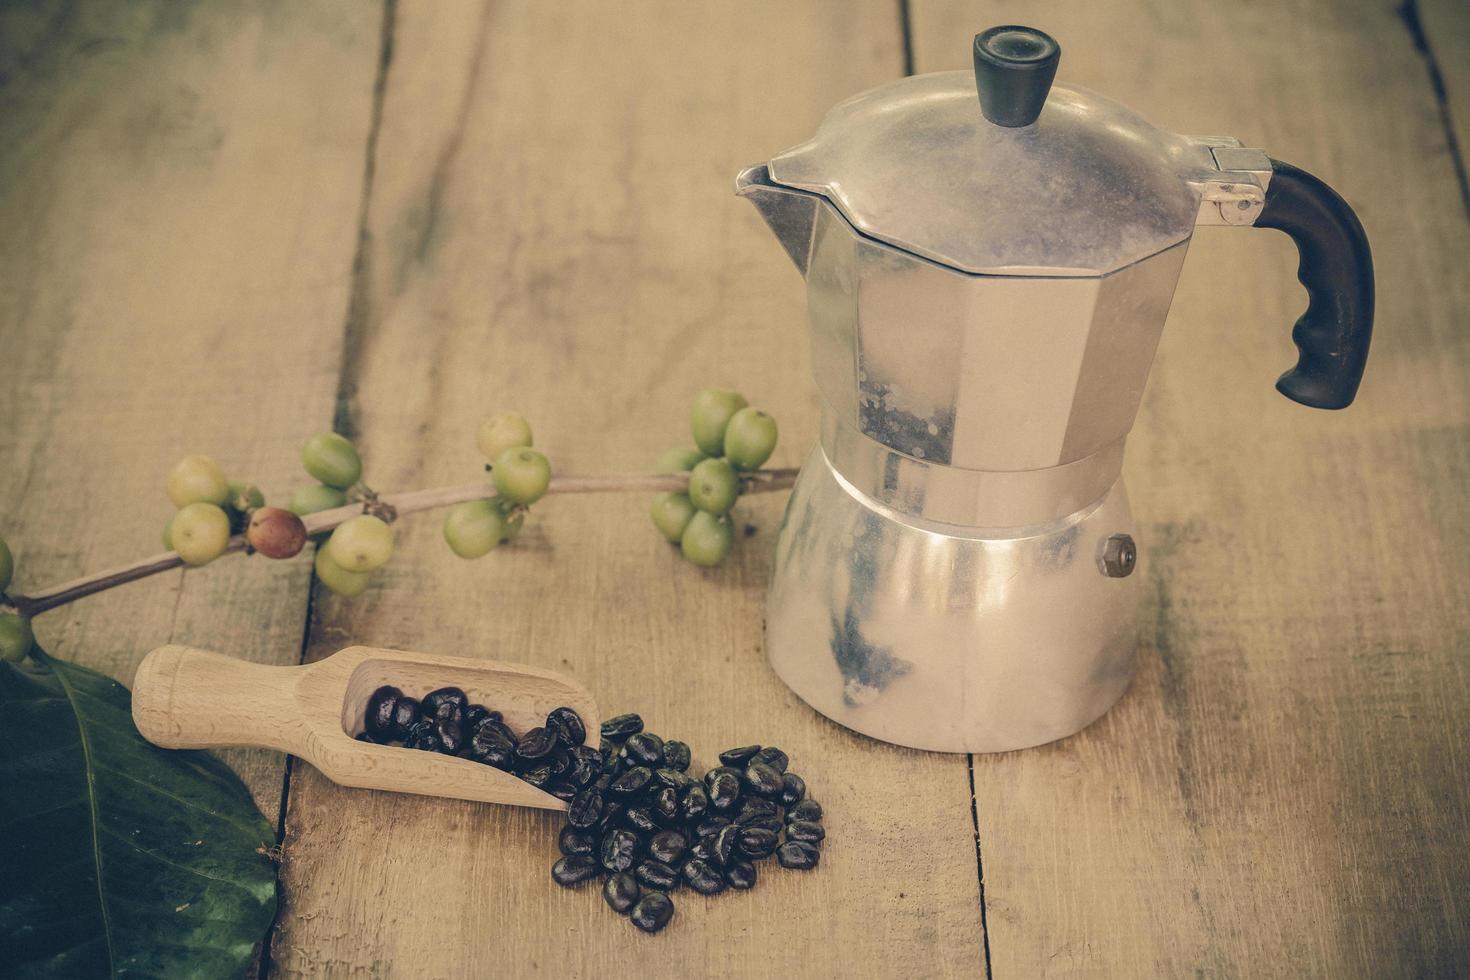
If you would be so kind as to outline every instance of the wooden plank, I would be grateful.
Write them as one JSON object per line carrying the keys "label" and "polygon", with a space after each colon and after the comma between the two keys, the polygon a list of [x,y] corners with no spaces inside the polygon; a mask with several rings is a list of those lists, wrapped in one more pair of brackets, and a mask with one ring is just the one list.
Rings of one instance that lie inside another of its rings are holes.
{"label": "wooden plank", "polygon": [[[17,550],[19,592],[160,551],[159,529],[171,514],[162,476],[178,456],[205,451],[276,498],[300,480],[299,445],[331,420],[353,252],[378,36],[378,15],[367,7],[318,10],[236,3],[191,6],[154,3],[6,5],[0,26],[0,361],[6,381],[0,393],[0,530]],[[205,571],[166,574],[37,618],[37,637],[52,653],[130,682],[135,664],[152,647],[176,639],[259,662],[292,663],[300,657],[310,569],[309,557],[282,566],[231,557]],[[272,820],[279,811],[283,756],[246,751],[225,753]]]}
{"label": "wooden plank", "polygon": [[[388,487],[466,479],[481,469],[472,438],[478,419],[499,408],[522,409],[562,472],[644,470],[661,449],[687,442],[687,405],[699,386],[738,384],[784,426],[776,464],[796,464],[817,435],[817,398],[809,373],[802,283],[750,207],[732,195],[735,171],[808,136],[823,111],[842,96],[898,74],[903,57],[892,3],[733,6],[400,3],[370,207],[371,244],[347,386],[370,482]],[[547,813],[343,790],[303,765],[291,777],[284,877],[288,899],[273,948],[274,964],[287,974],[631,976],[635,975],[974,976],[984,970],[966,760],[883,748],[818,719],[778,683],[763,661],[761,611],[780,494],[740,505],[755,533],[725,568],[704,574],[681,560],[648,527],[644,495],[550,499],[538,504],[519,544],[467,565],[444,548],[437,519],[406,520],[382,584],[355,602],[318,599],[310,655],[320,658],[354,641],[440,653],[519,660],[570,672],[593,690],[604,713],[639,710],[655,731],[688,739],[705,763],[726,746],[759,740],[783,745],[827,808],[833,838],[818,872],[800,875],[768,864],[755,891],[704,899],[682,890],[673,927],[652,939],[611,913],[595,890],[561,891],[548,878],[559,820]]]}
{"label": "wooden plank", "polygon": [[[1470,608],[1464,600],[1470,573],[1469,337],[1462,328],[1470,293],[1463,266],[1470,236],[1425,68],[1391,2],[1289,4],[1072,5],[1048,8],[1038,22],[1062,43],[1061,77],[1110,94],[1177,132],[1231,134],[1314,171],[1339,188],[1358,211],[1374,245],[1379,288],[1378,333],[1360,401],[1346,413],[1316,413],[1291,405],[1270,390],[1274,375],[1294,360],[1287,332],[1305,302],[1285,236],[1213,229],[1193,243],[1125,466],[1140,529],[1141,574],[1147,577],[1139,679],[1117,709],[1087,732],[1046,749],[974,760],[988,925],[994,975],[1443,976],[1470,971],[1469,785],[1464,776],[1470,730]],[[990,24],[1037,17],[1005,4],[912,0],[918,71],[965,67],[972,33]]]}

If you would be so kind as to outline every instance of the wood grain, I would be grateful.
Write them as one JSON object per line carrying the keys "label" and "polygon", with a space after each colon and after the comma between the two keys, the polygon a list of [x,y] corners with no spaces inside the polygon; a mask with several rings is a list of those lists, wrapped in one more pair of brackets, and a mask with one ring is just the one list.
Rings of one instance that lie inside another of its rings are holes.
{"label": "wood grain", "polygon": [[1263,231],[1204,230],[1195,238],[1124,467],[1140,529],[1140,570],[1150,586],[1141,624],[1141,675],[1119,706],[1092,729],[1046,749],[974,759],[990,950],[994,976],[1448,976],[1470,971],[1469,785],[1463,772],[1470,749],[1470,608],[1465,599],[1470,577],[1469,337],[1463,328],[1470,288],[1463,271],[1470,235],[1425,66],[1391,3],[1047,5],[912,2],[918,71],[965,66],[970,34],[994,22],[1037,22],[1062,43],[1061,77],[1110,94],[1177,132],[1231,134],[1319,174],[1343,192],[1367,226],[1378,268],[1379,314],[1373,354],[1358,404],[1343,413],[1314,413],[1281,399],[1270,384],[1294,360],[1288,330],[1305,305],[1289,241]]}
{"label": "wood grain", "polygon": [[[892,3],[715,6],[401,2],[398,6],[369,210],[367,251],[344,383],[349,423],[360,435],[370,483],[392,486],[471,479],[481,466],[472,441],[477,420],[498,409],[521,409],[562,472],[639,471],[668,446],[688,444],[687,407],[699,386],[732,384],[775,414],[784,429],[774,465],[797,464],[817,434],[817,396],[809,376],[803,284],[752,208],[732,195],[736,171],[806,137],[832,102],[901,71],[899,20]],[[305,766],[294,769],[287,820],[284,909],[273,948],[273,969],[292,975],[551,976],[975,976],[984,969],[966,761],[881,747],[820,720],[781,686],[764,663],[761,609],[781,494],[749,499],[738,512],[755,529],[724,568],[704,573],[685,562],[648,525],[646,495],[549,498],[536,505],[520,542],[470,564],[445,549],[436,520],[406,521],[380,587],[351,603],[319,597],[311,630],[313,658],[351,641],[534,663],[571,673],[592,688],[604,712],[641,711],[653,731],[688,740],[706,765],[720,749],[754,741],[780,743],[826,807],[831,838],[819,871],[802,875],[768,864],[755,891],[707,899],[680,891],[673,926],[647,938],[609,911],[594,888],[562,892],[550,880],[558,821],[550,814],[341,790]]]}
{"label": "wood grain", "polygon": [[[277,499],[303,478],[296,458],[305,435],[330,423],[349,283],[379,22],[374,11],[228,3],[50,3],[6,6],[0,14],[0,365],[0,530],[18,555],[18,592],[158,551],[160,530],[172,511],[161,485],[167,468],[185,453],[206,452]],[[232,557],[202,572],[171,572],[42,616],[34,623],[39,641],[54,654],[130,681],[135,665],[150,648],[171,639],[208,645],[253,662],[292,663],[299,658],[311,564],[309,556],[284,565]],[[283,759],[272,752],[226,752],[271,820],[278,814]]]}

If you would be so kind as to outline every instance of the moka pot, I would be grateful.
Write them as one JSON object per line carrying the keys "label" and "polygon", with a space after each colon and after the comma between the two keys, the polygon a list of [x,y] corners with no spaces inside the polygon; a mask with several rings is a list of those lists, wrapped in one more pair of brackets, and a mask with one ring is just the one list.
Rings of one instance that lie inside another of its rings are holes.
{"label": "moka pot", "polygon": [[996,752],[1038,745],[1076,732],[1109,710],[1133,675],[1139,590],[1133,520],[1120,474],[1124,450],[1191,236],[1198,225],[1278,228],[1296,240],[1311,303],[1292,333],[1301,358],[1276,384],[1287,398],[1315,408],[1342,409],[1353,400],[1365,365],[1373,317],[1373,270],[1366,236],[1348,204],[1317,178],[1229,138],[1175,136],[1103,96],[1053,81],[1060,51],[1041,31],[1005,25],[974,40],[974,70],[907,77],[855,96],[831,110],[812,139],[738,175],[737,190],[754,204],[807,281],[813,368],[823,407],[821,438],[801,472],[782,523],[767,608],[767,653],[779,677],[816,710],[850,728],[888,742],[943,752]]}

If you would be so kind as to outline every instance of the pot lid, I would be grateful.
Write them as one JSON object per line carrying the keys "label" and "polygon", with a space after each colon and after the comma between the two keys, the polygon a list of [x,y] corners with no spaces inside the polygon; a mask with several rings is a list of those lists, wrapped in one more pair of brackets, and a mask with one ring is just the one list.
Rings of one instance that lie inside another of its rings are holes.
{"label": "pot lid", "polygon": [[1060,50],[1047,35],[1026,28],[1001,27],[976,36],[976,72],[956,71],[909,77],[864,92],[832,108],[812,139],[771,159],[768,171],[773,182],[823,195],[864,235],[967,273],[1050,276],[1099,276],[1136,262],[1190,237],[1198,214],[1199,196],[1186,179],[1208,165],[1209,150],[1199,143],[1159,129],[1118,103],[1075,86],[1051,84]]}

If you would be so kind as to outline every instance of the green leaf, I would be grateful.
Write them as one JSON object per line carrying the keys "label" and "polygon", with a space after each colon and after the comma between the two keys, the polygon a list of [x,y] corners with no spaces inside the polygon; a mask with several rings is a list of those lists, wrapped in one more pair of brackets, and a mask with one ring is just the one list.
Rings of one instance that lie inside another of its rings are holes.
{"label": "green leaf", "polygon": [[244,973],[276,910],[276,870],[268,854],[275,834],[233,772],[207,753],[160,750],[143,740],[132,723],[128,690],[98,673],[48,657],[37,649],[28,669],[0,662],[0,951],[0,975],[41,977],[144,976],[232,977]]}

